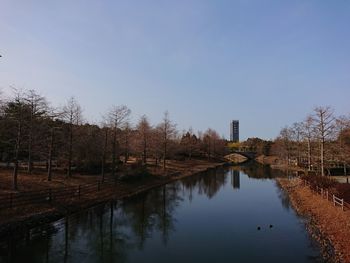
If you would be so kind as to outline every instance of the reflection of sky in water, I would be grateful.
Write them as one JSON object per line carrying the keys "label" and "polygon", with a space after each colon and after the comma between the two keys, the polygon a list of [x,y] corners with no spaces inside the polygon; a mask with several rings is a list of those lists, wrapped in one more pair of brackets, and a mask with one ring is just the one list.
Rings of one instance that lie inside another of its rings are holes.
{"label": "reflection of sky in water", "polygon": [[[222,170],[192,177],[151,191],[146,194],[113,204],[107,204],[84,212],[56,222],[52,227],[44,232],[40,229],[33,230],[30,241],[12,242],[12,249],[5,247],[0,251],[12,258],[14,262],[70,262],[234,262],[309,262],[320,253],[309,239],[301,220],[289,206],[288,199],[276,185],[275,179],[261,179],[269,170],[258,170],[250,169],[245,171],[250,177],[241,171]],[[256,230],[259,225],[261,230]]]}

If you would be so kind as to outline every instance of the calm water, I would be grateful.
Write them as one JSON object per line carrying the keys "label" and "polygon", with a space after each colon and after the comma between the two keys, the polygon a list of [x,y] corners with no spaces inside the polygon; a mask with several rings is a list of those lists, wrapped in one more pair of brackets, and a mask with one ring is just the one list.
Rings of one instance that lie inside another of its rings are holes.
{"label": "calm water", "polygon": [[303,219],[299,218],[290,206],[287,198],[279,188],[269,170],[250,168],[239,171],[235,168],[219,169],[167,185],[130,199],[100,206],[58,221],[50,225],[32,230],[20,239],[13,238],[2,243],[0,262],[149,262],[273,262],[322,262],[317,245],[309,238],[304,225]]}

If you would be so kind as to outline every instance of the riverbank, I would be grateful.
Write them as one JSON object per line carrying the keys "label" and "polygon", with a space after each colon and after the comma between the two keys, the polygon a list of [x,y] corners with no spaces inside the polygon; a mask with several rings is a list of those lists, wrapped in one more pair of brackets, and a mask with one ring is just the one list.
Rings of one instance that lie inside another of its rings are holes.
{"label": "riverbank", "polygon": [[[194,160],[190,161],[169,161],[167,165],[168,176],[155,176],[150,175],[140,180],[126,182],[116,185],[112,182],[106,182],[101,185],[101,190],[92,192],[78,197],[71,197],[55,202],[27,205],[23,207],[5,209],[1,209],[0,214],[0,237],[13,234],[36,226],[54,221],[67,215],[111,200],[118,200],[132,196],[186,177],[215,168],[224,164],[224,163],[204,161],[205,160]],[[75,176],[67,181],[57,176],[53,182],[48,182],[39,175],[29,175],[22,179],[22,187],[25,185],[31,186],[29,189],[41,190],[61,186],[64,182],[64,185],[72,187],[88,182],[94,182],[101,177],[91,176]],[[8,178],[4,175],[1,179],[6,181]],[[2,189],[3,192],[8,190]]]}
{"label": "riverbank", "polygon": [[[350,262],[350,210],[343,211],[339,208],[334,207],[331,203],[312,192],[308,187],[303,185],[301,180],[297,178],[290,180],[283,178],[278,178],[277,180],[280,185],[288,194],[292,204],[298,214],[305,216],[308,220],[309,228],[311,232],[318,240],[323,247],[324,257],[332,260],[332,262]],[[329,244],[334,248],[334,254],[330,253]]]}
{"label": "riverbank", "polygon": [[283,160],[276,156],[271,156],[259,155],[255,160],[259,163],[263,165],[268,165],[273,169],[286,171],[285,170],[300,172],[306,172],[306,169],[293,165],[288,165],[288,163],[284,160]]}

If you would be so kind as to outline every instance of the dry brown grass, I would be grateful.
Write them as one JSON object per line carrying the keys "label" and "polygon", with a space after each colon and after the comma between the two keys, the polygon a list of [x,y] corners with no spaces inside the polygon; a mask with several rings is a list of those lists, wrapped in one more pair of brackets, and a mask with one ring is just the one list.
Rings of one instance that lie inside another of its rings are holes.
{"label": "dry brown grass", "polygon": [[[54,174],[52,177],[52,181],[49,182],[45,173],[36,172],[32,174],[29,174],[25,171],[20,171],[18,177],[18,187],[19,191],[24,191],[41,190],[51,188],[53,189],[68,186],[77,186],[80,184],[86,184],[93,183],[100,179],[100,176],[83,175],[79,175],[75,174],[70,178],[67,179],[65,175],[61,174]],[[0,193],[7,193],[12,192],[12,170],[0,170]]]}
{"label": "dry brown grass", "polygon": [[[52,175],[52,181],[48,181],[46,173],[42,172],[35,172],[32,174],[28,174],[25,170],[20,170],[18,177],[18,191],[22,191],[45,190],[51,188],[51,189],[95,183],[101,179],[101,175],[85,175],[75,174],[70,178],[66,178],[65,174],[60,173]],[[188,175],[219,164],[214,162],[209,162],[205,160],[189,160],[183,161],[167,160],[166,165],[166,170],[165,173],[160,163],[158,166],[150,165],[148,169],[151,174],[161,176],[166,175],[170,175],[173,173],[180,173],[183,175]],[[4,169],[0,169],[0,194],[13,192],[12,187],[12,170]],[[155,161],[152,160],[148,160],[151,164]]]}
{"label": "dry brown grass", "polygon": [[167,160],[166,165],[166,169],[165,173],[163,169],[161,166],[155,167],[149,167],[149,172],[150,170],[151,174],[162,176],[163,175],[168,175],[174,173],[181,173],[182,176],[187,176],[200,171],[204,170],[208,168],[213,167],[220,165],[220,163],[215,162],[211,162],[204,160],[193,159],[193,160],[178,161],[176,160]]}
{"label": "dry brown grass", "polygon": [[281,162],[280,158],[279,158],[276,156],[269,156],[261,155],[257,157],[256,160],[257,161],[260,163],[265,164],[275,165],[280,163]]}
{"label": "dry brown grass", "polygon": [[324,236],[330,240],[335,250],[337,256],[341,262],[350,262],[350,210],[342,211],[341,208],[334,207],[333,204],[320,196],[312,192],[308,187],[303,185],[300,179],[289,180],[280,178],[278,180],[280,184],[289,194],[293,205],[297,211],[299,213],[311,218],[313,222],[315,222],[316,226]]}

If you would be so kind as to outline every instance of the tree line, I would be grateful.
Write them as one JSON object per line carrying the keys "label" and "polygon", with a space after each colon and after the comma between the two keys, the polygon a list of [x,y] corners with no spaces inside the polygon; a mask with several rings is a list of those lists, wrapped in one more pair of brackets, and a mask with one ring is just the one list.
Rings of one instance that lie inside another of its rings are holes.
{"label": "tree line", "polygon": [[45,169],[47,173],[47,180],[52,180],[53,170],[64,170],[67,178],[71,177],[73,172],[102,174],[102,181],[107,173],[117,178],[119,168],[125,165],[132,156],[141,166],[145,166],[151,162],[155,165],[166,169],[166,163],[168,159],[182,160],[196,158],[214,159],[222,157],[226,152],[226,142],[215,130],[211,129],[195,134],[191,128],[186,131],[178,131],[175,124],[170,118],[168,112],[165,112],[162,121],[156,125],[151,124],[147,116],[143,115],[134,125],[130,122],[131,110],[125,105],[114,105],[103,115],[101,123],[92,123],[84,120],[82,109],[78,101],[73,97],[67,100],[63,107],[53,107],[46,98],[34,90],[28,90],[22,91],[14,89],[10,97],[0,93],[0,162],[2,166],[13,168],[13,189],[17,189],[18,174],[20,169],[25,170],[31,175],[35,169]]}
{"label": "tree line", "polygon": [[282,128],[278,136],[273,140],[265,140],[258,138],[250,138],[239,143],[230,143],[228,147],[232,150],[243,150],[256,152],[257,156],[276,156],[288,165],[293,165],[305,168],[310,171],[314,171],[316,174],[325,175],[331,174],[331,169],[336,171],[338,175],[347,175],[350,171],[349,167],[350,161],[350,116],[336,116],[333,108],[326,106],[314,107],[312,112],[306,116],[304,120]]}
{"label": "tree line", "polygon": [[330,174],[330,168],[341,168],[344,175],[347,175],[350,161],[350,116],[336,116],[333,109],[328,106],[315,107],[313,112],[307,115],[303,121],[293,123],[292,125],[282,128],[279,135],[274,142],[272,149],[273,153],[278,155],[285,160],[289,164],[305,167],[310,171],[312,170],[321,175]]}

